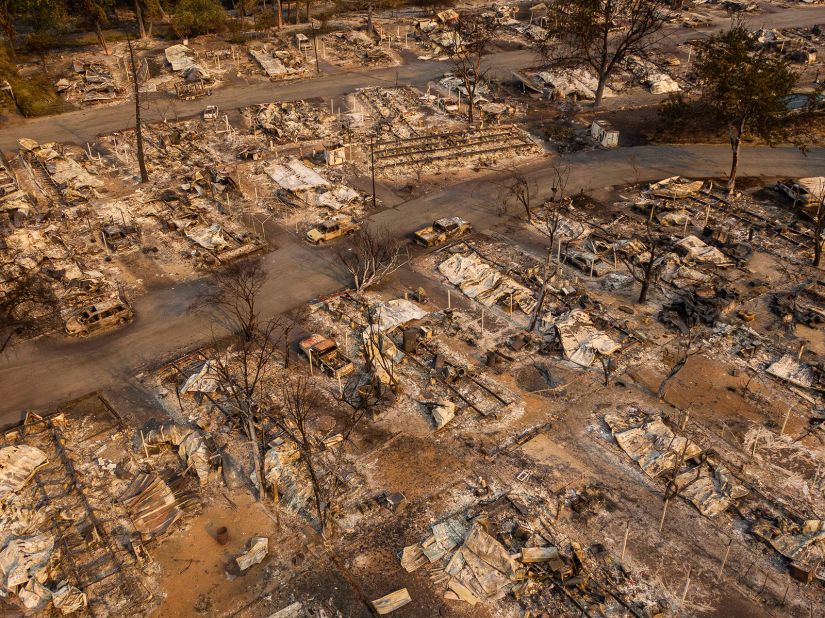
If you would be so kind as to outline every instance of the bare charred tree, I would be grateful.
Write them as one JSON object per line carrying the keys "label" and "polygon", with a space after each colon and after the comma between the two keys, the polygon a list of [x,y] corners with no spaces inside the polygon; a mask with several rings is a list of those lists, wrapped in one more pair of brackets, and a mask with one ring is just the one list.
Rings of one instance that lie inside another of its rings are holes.
{"label": "bare charred tree", "polygon": [[609,386],[610,382],[610,377],[615,369],[615,364],[612,358],[598,352],[597,351],[596,356],[599,361],[603,371],[604,385],[605,387]]}
{"label": "bare charred tree", "polygon": [[454,23],[452,34],[453,40],[447,51],[454,73],[462,82],[466,95],[468,110],[468,119],[470,123],[474,122],[475,112],[475,103],[480,85],[487,80],[489,69],[482,66],[483,57],[488,53],[497,27],[496,23],[485,19],[479,16],[463,16]]}
{"label": "bare charred tree", "polygon": [[533,331],[535,328],[542,310],[543,305],[545,301],[550,274],[549,270],[552,252],[552,245],[548,250],[543,271],[542,286],[539,294],[538,301],[529,325],[528,331]]}
{"label": "bare charred tree", "polygon": [[[545,214],[546,212],[545,226],[546,232],[549,238],[549,250],[552,254],[563,217],[560,210],[562,205],[560,202],[553,201],[546,203]],[[558,243],[562,243],[560,239]]]}
{"label": "bare charred tree", "polygon": [[570,175],[571,169],[570,165],[562,165],[556,160],[551,161],[551,169],[553,174],[551,184],[551,201],[556,203],[564,201],[566,190]]}
{"label": "bare charred tree", "polygon": [[351,250],[339,252],[338,256],[345,267],[352,277],[354,290],[361,291],[379,282],[385,277],[394,272],[408,261],[408,253],[399,241],[393,238],[387,228],[376,229],[364,226],[352,236],[353,241]]}
{"label": "bare charred tree", "polygon": [[225,398],[218,406],[231,419],[237,420],[251,444],[260,499],[263,485],[260,433],[256,429],[256,421],[260,420],[264,381],[273,373],[282,342],[286,340],[291,327],[291,320],[280,316],[265,320],[261,318],[258,306],[258,297],[264,281],[264,273],[258,260],[235,262],[214,275],[215,288],[200,301],[213,313],[214,325],[223,328],[230,335],[224,339],[213,330],[212,343],[209,350],[199,354],[210,366],[210,372],[220,382]]}
{"label": "bare charred tree", "polygon": [[366,332],[367,338],[363,350],[364,356],[372,366],[375,377],[375,386],[380,389],[381,376],[385,376],[389,386],[394,392],[398,392],[400,384],[397,374],[396,363],[393,354],[394,344],[387,334],[383,333],[380,329],[380,315],[367,309],[366,313],[368,323]]}
{"label": "bare charred tree", "polygon": [[32,268],[24,268],[19,262],[19,256],[4,250],[0,255],[0,319],[0,354],[7,350],[15,338],[34,336],[47,332],[58,325],[59,303],[50,282],[43,274],[39,266]]}
{"label": "bare charred tree", "polygon": [[703,350],[703,342],[697,343],[697,337],[695,329],[695,325],[691,324],[688,328],[687,333],[681,334],[679,338],[679,344],[674,363],[668,373],[660,384],[657,393],[658,400],[664,400],[669,383],[673,380],[684,367],[689,359]]}
{"label": "bare charred tree", "polygon": [[231,333],[251,339],[258,327],[259,313],[258,298],[266,277],[259,259],[236,261],[213,274],[214,288],[204,295],[202,301]]}
{"label": "bare charred tree", "polygon": [[630,56],[648,56],[664,37],[662,30],[667,12],[667,0],[569,0],[565,2],[555,2],[550,5],[546,38],[539,43],[539,51],[544,60],[553,67],[566,68],[584,67],[593,70],[597,79],[594,107],[600,107],[605,87],[608,81]]}
{"label": "bare charred tree", "polygon": [[557,161],[553,161],[551,167],[553,174],[551,184],[551,200],[545,204],[545,211],[546,215],[545,224],[546,232],[550,238],[549,247],[552,252],[555,242],[557,233],[561,225],[562,219],[561,208],[564,200],[571,169],[569,165],[559,165]]}
{"label": "bare charred tree", "polygon": [[513,201],[521,206],[525,213],[526,219],[529,224],[532,220],[532,209],[534,201],[537,197],[538,191],[536,182],[519,169],[513,168],[508,171],[508,177],[503,183],[503,188],[504,192],[503,199],[508,202]]}
{"label": "bare charred tree", "polygon": [[640,265],[635,262],[632,257],[624,260],[632,276],[641,283],[641,288],[639,297],[637,302],[641,304],[646,302],[651,284],[653,283],[657,271],[656,264],[661,248],[664,243],[664,238],[654,229],[653,224],[654,210],[652,206],[650,214],[646,223],[646,233],[642,239],[647,255],[644,263]]}
{"label": "bare charred tree", "polygon": [[313,386],[305,376],[299,376],[285,381],[282,387],[283,406],[273,412],[272,419],[288,439],[293,442],[298,450],[301,461],[310,479],[318,522],[321,533],[326,536],[331,533],[331,515],[336,507],[336,500],[340,493],[341,485],[339,471],[343,460],[341,450],[351,434],[364,416],[364,407],[354,406],[342,434],[343,440],[333,446],[325,447],[321,437],[313,429],[313,424],[326,405],[324,398],[318,389]]}
{"label": "bare charred tree", "polygon": [[261,415],[261,392],[265,379],[271,375],[280,346],[280,333],[284,333],[282,319],[274,318],[257,327],[249,337],[241,333],[230,337],[226,346],[222,351],[218,352],[223,342],[213,336],[211,352],[200,352],[201,358],[209,364],[211,374],[219,381],[226,396],[219,406],[223,413],[232,419],[236,419],[250,442],[254,464],[258,490],[257,499],[261,499],[264,488],[264,481],[262,471],[261,436],[255,425]]}

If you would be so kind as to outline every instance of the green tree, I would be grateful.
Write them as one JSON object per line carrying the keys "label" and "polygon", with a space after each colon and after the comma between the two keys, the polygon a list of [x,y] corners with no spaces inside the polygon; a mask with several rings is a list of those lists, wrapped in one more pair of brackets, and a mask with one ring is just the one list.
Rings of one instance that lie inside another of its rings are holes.
{"label": "green tree", "polygon": [[0,0],[0,27],[7,39],[9,52],[12,60],[16,60],[15,45],[17,33],[15,23],[16,18],[20,15],[23,4],[20,0]]}
{"label": "green tree", "polygon": [[787,114],[786,102],[797,82],[797,76],[784,59],[764,51],[758,43],[756,36],[740,24],[734,23],[730,29],[700,43],[695,69],[699,80],[700,100],[705,117],[726,129],[732,151],[732,160],[727,187],[730,192],[735,189],[741,142],[748,136],[759,137],[770,144],[784,134],[783,127]]}
{"label": "green tree", "polygon": [[226,12],[220,3],[215,0],[180,0],[175,9],[173,20],[173,29],[180,36],[191,36],[220,31],[226,26]]}
{"label": "green tree", "polygon": [[111,7],[112,0],[73,0],[71,8],[78,13],[75,14],[82,16],[81,21],[84,22],[94,28],[99,42],[106,55],[110,54],[103,33],[103,28],[109,26],[108,12]]}
{"label": "green tree", "polygon": [[615,73],[630,56],[646,56],[664,36],[662,30],[666,13],[667,0],[569,0],[553,2],[549,8],[547,35],[538,45],[540,55],[552,66],[563,68],[583,67],[593,71],[597,79],[594,107],[600,107],[608,79]]}

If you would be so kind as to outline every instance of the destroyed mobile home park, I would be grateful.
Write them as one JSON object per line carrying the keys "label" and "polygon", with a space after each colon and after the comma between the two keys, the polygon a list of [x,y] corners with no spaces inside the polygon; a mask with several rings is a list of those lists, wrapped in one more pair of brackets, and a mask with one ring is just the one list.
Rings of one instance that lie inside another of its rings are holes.
{"label": "destroyed mobile home park", "polygon": [[[11,616],[223,616],[299,618],[374,616],[558,617],[825,616],[825,164],[821,69],[825,11],[818,2],[649,0],[593,3],[468,3],[348,5],[321,2],[238,5],[180,0],[157,9],[150,3],[110,3],[88,24],[64,10],[66,25],[43,36],[44,8],[4,8],[0,134],[0,611]],[[28,113],[34,86],[54,95],[38,114]]]}

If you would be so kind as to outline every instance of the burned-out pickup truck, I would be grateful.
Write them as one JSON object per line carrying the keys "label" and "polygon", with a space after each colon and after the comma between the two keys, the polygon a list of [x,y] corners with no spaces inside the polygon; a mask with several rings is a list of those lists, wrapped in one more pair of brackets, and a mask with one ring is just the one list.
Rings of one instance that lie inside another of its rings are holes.
{"label": "burned-out pickup truck", "polygon": [[470,231],[473,228],[469,222],[459,217],[447,217],[434,221],[432,225],[418,230],[413,235],[415,241],[419,244],[425,247],[431,247],[453,238],[456,238]]}
{"label": "burned-out pickup truck", "polygon": [[348,375],[354,371],[354,365],[349,359],[339,352],[336,341],[321,334],[314,334],[299,341],[299,347],[313,365],[322,369],[335,379]]}

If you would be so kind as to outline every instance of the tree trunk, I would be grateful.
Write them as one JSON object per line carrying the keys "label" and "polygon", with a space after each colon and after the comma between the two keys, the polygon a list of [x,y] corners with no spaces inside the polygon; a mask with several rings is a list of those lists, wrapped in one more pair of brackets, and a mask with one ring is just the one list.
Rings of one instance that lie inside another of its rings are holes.
{"label": "tree trunk", "polygon": [[5,34],[8,41],[8,47],[11,60],[16,63],[17,59],[15,47],[15,43],[16,33],[14,28],[12,24],[8,23],[4,23],[3,30]]}
{"label": "tree trunk", "polygon": [[139,87],[137,71],[133,48],[127,33],[127,39],[133,82],[135,102],[135,126],[136,148],[136,154],[139,166],[140,179],[142,184],[148,182],[148,173],[146,168],[144,155],[142,131]]}
{"label": "tree trunk", "polygon": [[276,17],[276,25],[279,30],[283,27],[282,5],[281,0],[276,0],[273,4],[275,9]]}
{"label": "tree trunk", "polygon": [[109,56],[109,51],[99,22],[95,22],[97,37],[102,48],[103,48],[105,55]]}
{"label": "tree trunk", "polygon": [[260,450],[254,425],[251,414],[247,410],[246,414],[247,426],[247,432],[252,443],[256,478],[258,483],[258,493],[256,498],[259,502],[261,500],[265,492],[264,481],[261,468],[261,463]]}
{"label": "tree trunk", "polygon": [[739,153],[742,135],[744,130],[744,122],[742,122],[740,126],[735,128],[729,128],[730,142],[732,150],[732,161],[727,186],[727,190],[730,194],[735,190],[735,186],[738,168],[739,158]]}
{"label": "tree trunk", "polygon": [[142,11],[139,0],[135,0],[135,4],[136,20],[138,24],[139,29],[139,33],[140,39],[146,39],[146,31],[144,23]]}
{"label": "tree trunk", "polygon": [[597,88],[595,93],[594,108],[598,108],[601,107],[602,102],[605,88],[606,84],[607,76],[605,75],[599,77]]}
{"label": "tree trunk", "polygon": [[823,249],[823,233],[825,230],[825,199],[820,204],[817,211],[817,216],[815,220],[814,239],[814,253],[813,266],[818,268],[821,264],[822,253]]}
{"label": "tree trunk", "polygon": [[655,245],[650,245],[650,256],[647,264],[645,268],[645,273],[638,301],[640,304],[646,302],[652,276],[655,257]]}
{"label": "tree trunk", "polygon": [[311,0],[306,0],[306,19],[307,23],[310,23],[311,16],[310,14],[310,10]]}

